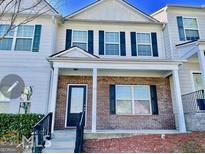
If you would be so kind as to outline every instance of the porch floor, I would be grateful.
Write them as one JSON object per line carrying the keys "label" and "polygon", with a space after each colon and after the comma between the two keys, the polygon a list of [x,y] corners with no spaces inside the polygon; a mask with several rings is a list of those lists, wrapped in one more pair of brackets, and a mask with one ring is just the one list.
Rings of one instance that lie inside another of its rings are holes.
{"label": "porch floor", "polygon": [[168,134],[179,134],[181,133],[177,130],[119,130],[114,129],[110,130],[97,130],[97,132],[96,133],[92,133],[91,130],[85,130],[85,139],[106,139],[115,138],[126,137],[138,135],[146,135],[157,134],[161,135]]}

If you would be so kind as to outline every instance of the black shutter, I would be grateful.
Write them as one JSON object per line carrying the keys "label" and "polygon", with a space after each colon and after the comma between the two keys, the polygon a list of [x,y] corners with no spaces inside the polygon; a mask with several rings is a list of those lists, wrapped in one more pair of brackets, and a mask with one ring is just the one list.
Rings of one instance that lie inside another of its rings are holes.
{"label": "black shutter", "polygon": [[99,31],[99,55],[104,55],[104,31]]}
{"label": "black shutter", "polygon": [[182,16],[178,16],[177,19],[178,28],[180,41],[185,41],[185,36],[183,22],[183,17]]}
{"label": "black shutter", "polygon": [[137,56],[137,52],[136,41],[136,32],[131,32],[131,48],[132,56]]}
{"label": "black shutter", "polygon": [[116,103],[115,98],[116,100],[115,96],[116,98],[115,89],[115,85],[110,85],[109,93],[110,95],[110,114],[116,114]]}
{"label": "black shutter", "polygon": [[72,34],[72,30],[71,29],[67,29],[66,32],[66,39],[65,48],[66,50],[70,48],[71,48]]}
{"label": "black shutter", "polygon": [[156,85],[151,85],[150,88],[151,98],[152,112],[153,115],[158,115],[159,114],[158,109],[158,103],[157,94],[157,90]]}
{"label": "black shutter", "polygon": [[40,44],[41,33],[42,25],[35,25],[34,39],[33,44],[32,52],[39,52]]}
{"label": "black shutter", "polygon": [[93,32],[94,31],[90,30],[88,32],[88,52],[91,54],[93,54],[93,45],[94,47],[93,40]]}
{"label": "black shutter", "polygon": [[157,37],[157,33],[151,33],[152,43],[153,56],[156,57],[160,56],[159,55],[158,52],[158,48]]}
{"label": "black shutter", "polygon": [[125,32],[120,32],[120,44],[121,56],[126,56],[126,43],[125,36]]}

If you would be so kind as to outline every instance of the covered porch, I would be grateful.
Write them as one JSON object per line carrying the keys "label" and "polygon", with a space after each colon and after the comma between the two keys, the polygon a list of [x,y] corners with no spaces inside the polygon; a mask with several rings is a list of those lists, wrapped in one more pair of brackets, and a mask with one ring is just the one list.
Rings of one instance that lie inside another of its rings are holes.
{"label": "covered porch", "polygon": [[205,91],[204,93],[205,87],[205,41],[203,40],[199,40],[197,41],[188,42],[186,43],[177,45],[178,50],[180,57],[186,60],[187,60],[179,69],[179,77],[181,86],[182,96],[182,100],[184,109],[186,125],[187,125],[187,129],[193,131],[204,131],[205,129],[204,117],[205,115]]}
{"label": "covered porch", "polygon": [[[92,56],[80,58],[76,57],[60,56],[59,56],[49,58],[53,68],[53,74],[50,107],[50,111],[54,113],[53,129],[62,129],[69,128],[67,123],[68,119],[68,100],[73,97],[70,96],[68,90],[70,86],[84,86],[86,90],[86,99],[85,103],[86,109],[85,126],[88,131],[95,133],[104,130],[129,130],[177,130],[180,132],[186,132],[186,129],[182,104],[181,93],[179,83],[178,66],[182,64],[180,61],[154,60],[138,60],[131,58],[108,59]],[[122,96],[130,87],[131,100],[125,101],[130,103],[130,108],[124,105],[123,98],[117,98],[119,91],[123,91],[123,88],[117,88],[121,86],[125,87],[127,89],[118,96]],[[138,90],[139,95],[135,100],[135,89],[144,89],[150,99],[140,99],[139,96],[147,96]],[[135,104],[141,105],[142,103],[149,104],[151,106],[145,105],[142,107],[147,107],[145,111],[139,111],[139,106],[136,108]],[[115,87],[114,93],[112,93],[111,86]],[[121,101],[121,105],[117,106],[117,104]],[[116,103],[111,103],[113,99]],[[124,111],[122,107],[126,108]]]}

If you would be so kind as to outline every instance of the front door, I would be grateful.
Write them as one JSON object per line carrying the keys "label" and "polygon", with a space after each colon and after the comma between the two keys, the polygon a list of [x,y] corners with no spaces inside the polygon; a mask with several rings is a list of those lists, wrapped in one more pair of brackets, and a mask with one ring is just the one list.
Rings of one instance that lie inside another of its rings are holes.
{"label": "front door", "polygon": [[67,125],[68,127],[77,126],[77,124],[79,121],[81,117],[81,114],[86,103],[86,86],[74,85],[70,86],[69,85],[68,96],[68,101],[67,118]]}

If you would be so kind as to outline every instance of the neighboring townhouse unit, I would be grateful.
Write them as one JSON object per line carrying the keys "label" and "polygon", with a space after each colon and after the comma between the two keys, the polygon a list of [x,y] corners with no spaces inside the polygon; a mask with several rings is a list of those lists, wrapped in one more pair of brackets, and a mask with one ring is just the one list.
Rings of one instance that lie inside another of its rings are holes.
{"label": "neighboring townhouse unit", "polygon": [[[56,33],[56,25],[57,27],[56,19],[59,15],[46,1],[42,1],[41,5],[45,7],[44,10],[48,10],[44,14],[32,21],[25,25],[21,25],[13,30],[2,40],[0,40],[0,81],[6,76],[10,74],[15,74],[19,76],[24,80],[26,88],[25,94],[30,93],[31,97],[27,101],[23,97],[16,99],[9,99],[5,97],[1,92],[0,95],[0,113],[25,113],[24,109],[26,108],[27,112],[37,113],[41,113],[45,114],[48,112],[48,108],[50,83],[50,78],[51,70],[48,62],[45,58],[54,53]],[[0,21],[0,35],[4,35],[8,28],[10,23],[7,18],[10,14],[5,14],[5,18]],[[15,24],[16,26],[25,19],[25,14],[27,17],[31,10],[28,10],[28,13],[19,15]],[[23,0],[25,1],[21,1],[21,7],[28,5],[27,0]]]}
{"label": "neighboring townhouse unit", "polygon": [[179,74],[182,97],[183,98],[184,110],[186,116],[186,120],[188,129],[193,130],[205,130],[204,115],[205,117],[205,96],[204,92],[205,86],[205,58],[204,54],[205,50],[205,7],[188,6],[172,5],[168,5],[155,13],[151,16],[162,22],[166,23],[166,26],[164,28],[164,36],[166,37],[165,42],[167,57],[174,59],[186,60],[183,65],[180,66]]}
{"label": "neighboring townhouse unit", "polygon": [[159,129],[161,130],[178,129],[181,133],[186,131],[179,81],[178,70],[183,61],[171,59],[167,57],[164,41],[166,39],[163,34],[164,24],[130,5],[126,1],[120,0],[100,0],[83,9],[65,17],[62,24],[57,27],[56,53],[50,56],[48,59],[53,69],[51,95],[51,101],[49,105],[49,111],[53,112],[55,121],[54,125],[55,129],[60,129],[71,128],[77,124],[81,116],[81,114],[85,109],[85,123],[86,129],[90,130],[94,133],[100,129],[106,130],[123,129],[132,130]]}

